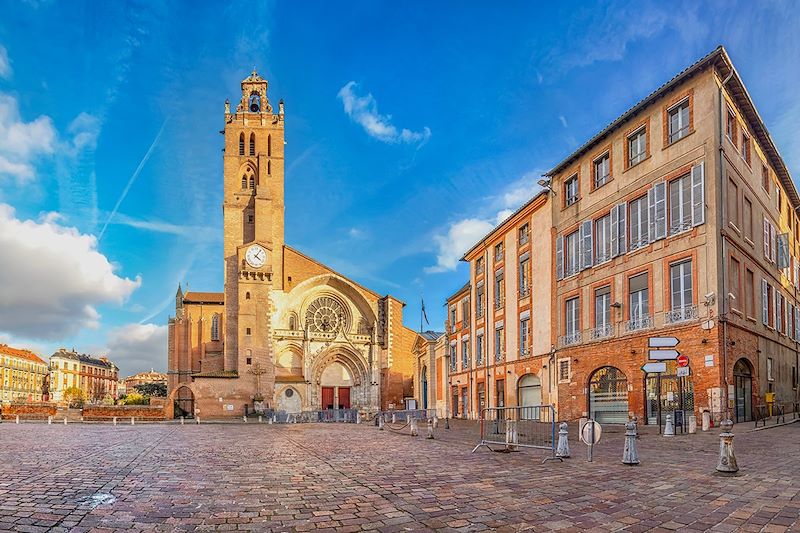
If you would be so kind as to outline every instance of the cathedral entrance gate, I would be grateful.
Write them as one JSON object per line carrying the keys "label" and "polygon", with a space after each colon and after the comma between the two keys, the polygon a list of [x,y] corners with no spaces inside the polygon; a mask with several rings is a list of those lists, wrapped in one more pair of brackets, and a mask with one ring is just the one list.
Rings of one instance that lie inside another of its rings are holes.
{"label": "cathedral entrance gate", "polygon": [[338,409],[350,409],[350,387],[338,387]]}
{"label": "cathedral entrance gate", "polygon": [[334,387],[328,387],[322,386],[322,409],[335,409]]}

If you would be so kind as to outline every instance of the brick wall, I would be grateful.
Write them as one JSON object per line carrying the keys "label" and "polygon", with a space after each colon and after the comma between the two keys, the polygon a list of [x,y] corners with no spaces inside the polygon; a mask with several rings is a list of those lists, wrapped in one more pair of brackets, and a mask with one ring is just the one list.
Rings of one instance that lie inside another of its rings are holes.
{"label": "brick wall", "polygon": [[129,419],[133,417],[136,419],[165,420],[165,412],[163,407],[145,406],[85,406],[83,410],[83,417],[85,421],[102,420],[109,420],[115,417],[122,419]]}
{"label": "brick wall", "polygon": [[14,419],[18,414],[21,420],[41,419],[45,419],[49,416],[55,416],[57,409],[55,405],[46,403],[16,404],[13,403],[0,405],[0,411],[3,419]]}

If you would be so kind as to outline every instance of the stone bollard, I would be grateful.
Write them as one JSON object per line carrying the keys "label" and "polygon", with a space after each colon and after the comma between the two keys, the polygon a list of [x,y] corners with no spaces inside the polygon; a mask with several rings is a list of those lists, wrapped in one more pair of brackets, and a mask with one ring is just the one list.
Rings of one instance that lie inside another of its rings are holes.
{"label": "stone bollard", "polygon": [[639,463],[638,453],[636,443],[637,433],[635,421],[629,421],[626,425],[625,441],[623,454],[622,463],[632,466],[640,464]]}
{"label": "stone bollard", "polygon": [[570,458],[570,452],[568,440],[568,426],[566,422],[562,422],[559,427],[559,434],[556,453],[556,457],[566,458]]}
{"label": "stone bollard", "polygon": [[437,416],[434,416],[432,420],[433,421],[433,425],[434,429],[437,429],[438,427],[438,422],[439,420]]}
{"label": "stone bollard", "polygon": [[195,419],[196,420],[196,424],[199,425],[201,423],[200,418],[198,415]]}
{"label": "stone bollard", "polygon": [[356,412],[356,424],[360,424],[361,423],[361,419],[360,412]]}
{"label": "stone bollard", "polygon": [[115,417],[117,416],[113,417],[113,425],[116,426],[117,424],[117,417]]}
{"label": "stone bollard", "polygon": [[396,423],[396,413],[392,413],[391,421],[392,423]]}
{"label": "stone bollard", "polygon": [[673,421],[672,415],[666,415],[666,421],[663,434],[664,437],[670,437],[675,436],[675,429]]}
{"label": "stone bollard", "polygon": [[384,429],[384,416],[383,414],[379,414],[377,417],[378,427],[379,430],[383,431]]}
{"label": "stone bollard", "polygon": [[53,417],[52,416],[48,416],[48,425],[52,425],[52,421]]}
{"label": "stone bollard", "polygon": [[445,421],[445,429],[450,429],[449,420],[449,418],[446,418]]}
{"label": "stone bollard", "polygon": [[268,420],[268,424],[271,425],[273,424],[274,417],[270,417]]}
{"label": "stone bollard", "polygon": [[259,415],[258,418],[258,423],[262,423],[262,415]]}
{"label": "stone bollard", "polygon": [[434,437],[435,419],[428,419],[427,424],[427,439],[434,439]]}
{"label": "stone bollard", "polygon": [[247,421],[247,416],[245,415],[243,415],[243,422],[246,423],[247,423],[248,419]]}
{"label": "stone bollard", "polygon": [[517,422],[509,419],[506,423],[506,448],[510,451],[515,451],[518,441]]}
{"label": "stone bollard", "polygon": [[181,415],[180,421],[180,425],[185,425],[185,418],[182,416]]}
{"label": "stone bollard", "polygon": [[130,420],[130,425],[135,425],[135,422],[134,417],[131,417]]}
{"label": "stone bollard", "polygon": [[694,415],[689,415],[688,418],[688,433],[691,434],[696,434],[697,430],[697,423],[696,416]]}
{"label": "stone bollard", "polygon": [[733,423],[729,418],[720,423],[721,431],[720,436],[720,445],[719,458],[716,470],[719,472],[732,474],[738,471],[738,467],[733,448],[733,435],[731,431]]}
{"label": "stone bollard", "polygon": [[711,415],[709,411],[703,411],[702,416],[702,431],[709,431],[711,423]]}
{"label": "stone bollard", "polygon": [[415,418],[411,418],[410,421],[410,435],[413,436],[418,436],[418,420]]}
{"label": "stone bollard", "polygon": [[18,415],[16,415],[16,424],[19,424],[20,422],[20,416]]}
{"label": "stone bollard", "polygon": [[67,417],[65,416],[63,420],[63,424],[66,425],[67,425],[68,421],[67,423]]}

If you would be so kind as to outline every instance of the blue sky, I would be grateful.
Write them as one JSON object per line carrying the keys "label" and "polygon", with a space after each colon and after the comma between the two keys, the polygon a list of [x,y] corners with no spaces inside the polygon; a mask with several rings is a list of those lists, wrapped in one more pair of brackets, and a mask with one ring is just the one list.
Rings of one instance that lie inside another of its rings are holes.
{"label": "blue sky", "polygon": [[59,346],[109,355],[125,373],[166,366],[166,326],[179,280],[194,290],[222,290],[221,190],[223,101],[237,98],[239,83],[254,66],[268,79],[271,102],[286,101],[286,242],[379,292],[390,293],[406,302],[405,324],[419,327],[419,299],[424,295],[432,328],[442,329],[445,298],[467,280],[467,265],[458,262],[459,255],[504,215],[537,192],[537,177],[645,95],[719,44],[725,44],[794,176],[800,175],[800,98],[800,11],[793,2],[604,3],[462,2],[360,2],[349,5],[331,2],[65,2],[0,0],[0,267],[0,342],[31,347],[46,356]]}

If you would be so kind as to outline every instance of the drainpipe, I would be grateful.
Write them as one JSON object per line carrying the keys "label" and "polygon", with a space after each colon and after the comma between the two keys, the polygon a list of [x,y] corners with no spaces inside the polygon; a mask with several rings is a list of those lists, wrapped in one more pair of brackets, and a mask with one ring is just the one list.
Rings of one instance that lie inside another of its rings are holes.
{"label": "drainpipe", "polygon": [[719,123],[718,166],[718,185],[722,198],[720,204],[722,215],[721,219],[722,229],[721,233],[722,239],[722,261],[723,265],[722,290],[721,302],[723,311],[720,317],[723,328],[723,350],[722,358],[723,380],[723,396],[725,419],[730,419],[728,394],[729,386],[727,369],[728,353],[727,323],[730,304],[727,291],[728,264],[727,257],[727,239],[725,234],[726,208],[726,190],[723,173],[724,151],[723,145],[724,139],[723,107],[724,97],[723,91],[724,87],[733,75],[733,68],[731,64],[729,74],[722,82],[718,89],[719,97],[718,115]]}

